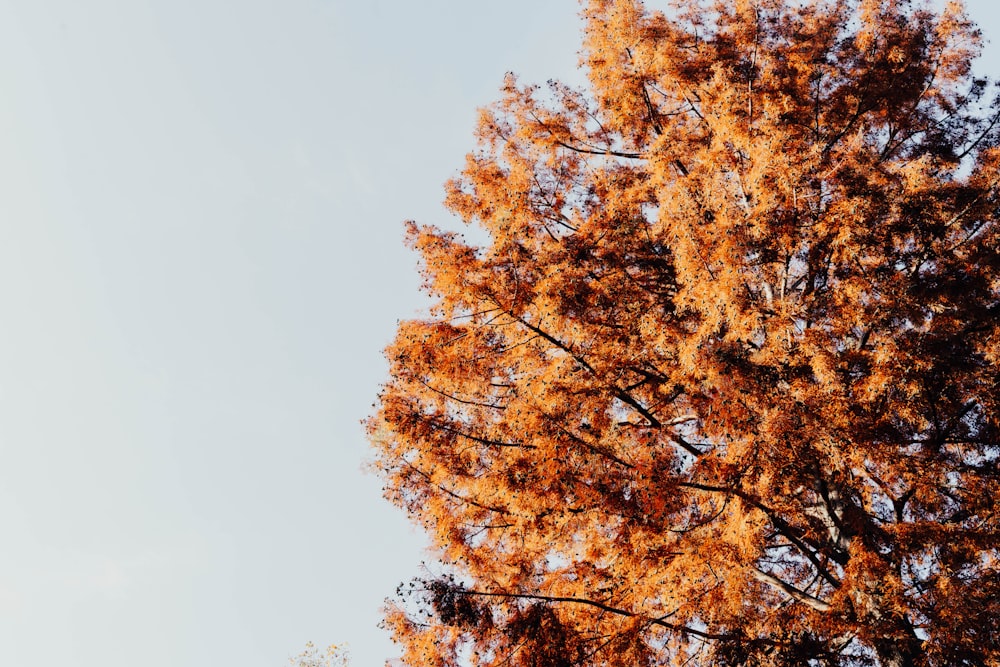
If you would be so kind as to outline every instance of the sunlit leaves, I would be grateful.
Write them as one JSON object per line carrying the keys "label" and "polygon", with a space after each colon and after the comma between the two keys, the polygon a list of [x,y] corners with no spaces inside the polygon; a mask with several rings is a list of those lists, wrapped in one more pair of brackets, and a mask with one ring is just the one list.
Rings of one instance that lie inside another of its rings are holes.
{"label": "sunlit leaves", "polygon": [[428,531],[437,560],[425,579],[403,588],[385,617],[411,665],[859,664],[906,665],[994,664],[997,660],[1000,427],[1000,313],[997,110],[986,82],[970,76],[980,37],[955,3],[939,14],[902,0],[677,2],[661,13],[632,0],[592,0],[583,7],[588,90],[526,86],[509,76],[498,102],[481,113],[477,148],[447,187],[446,205],[464,222],[485,230],[489,240],[477,248],[450,231],[410,224],[407,241],[420,254],[426,289],[436,299],[426,319],[403,322],[387,353],[392,372],[369,424],[388,495]]}

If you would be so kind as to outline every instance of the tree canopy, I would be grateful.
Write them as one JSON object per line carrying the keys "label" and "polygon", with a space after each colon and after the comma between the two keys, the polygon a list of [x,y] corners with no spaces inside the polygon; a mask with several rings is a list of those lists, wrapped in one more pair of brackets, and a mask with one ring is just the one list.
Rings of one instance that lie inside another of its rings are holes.
{"label": "tree canopy", "polygon": [[583,3],[585,88],[523,85],[510,75],[497,102],[480,113],[476,148],[447,189],[447,208],[489,236],[481,246],[435,226],[407,226],[434,304],[426,318],[403,322],[387,353],[391,373],[368,425],[388,497],[429,531],[438,563],[425,579],[404,585],[385,617],[409,664],[543,667],[665,665],[1000,665],[1000,265],[998,108],[989,83],[971,73],[981,36],[957,1],[940,10],[902,0],[683,0],[648,8],[637,0],[592,0]]}

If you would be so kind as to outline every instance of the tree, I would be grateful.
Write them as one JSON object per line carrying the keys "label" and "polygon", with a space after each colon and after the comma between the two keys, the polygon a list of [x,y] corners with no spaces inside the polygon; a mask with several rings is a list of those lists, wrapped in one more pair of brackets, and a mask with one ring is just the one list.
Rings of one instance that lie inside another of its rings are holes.
{"label": "tree", "polygon": [[346,647],[342,645],[330,645],[326,650],[321,652],[312,642],[308,642],[303,652],[293,658],[289,662],[289,667],[349,667],[349,654]]}
{"label": "tree", "polygon": [[429,532],[440,563],[429,577],[404,587],[385,617],[409,665],[889,665],[1000,665],[1000,264],[998,110],[988,82],[970,73],[981,37],[956,1],[940,12],[901,0],[687,0],[653,12],[636,0],[590,0],[583,8],[586,91],[551,82],[547,89],[507,80],[500,100],[480,114],[477,147],[446,191],[449,210],[488,233],[488,242],[476,247],[455,233],[410,223],[407,240],[421,255],[426,288],[436,301],[426,319],[403,322],[387,354],[392,370],[368,425],[389,496]]}

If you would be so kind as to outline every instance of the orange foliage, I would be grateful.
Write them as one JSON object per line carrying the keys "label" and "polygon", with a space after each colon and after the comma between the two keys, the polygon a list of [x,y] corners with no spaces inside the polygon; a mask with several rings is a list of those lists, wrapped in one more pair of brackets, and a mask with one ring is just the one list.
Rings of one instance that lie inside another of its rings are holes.
{"label": "orange foliage", "polygon": [[410,665],[888,665],[1000,665],[1000,473],[1000,275],[997,108],[970,69],[980,38],[957,2],[938,13],[903,0],[687,0],[653,12],[637,0],[592,0],[584,5],[586,91],[505,83],[502,98],[480,116],[477,149],[448,189],[447,207],[490,237],[481,248],[434,227],[409,226],[408,241],[422,256],[426,287],[437,300],[428,319],[404,322],[387,354],[392,371],[369,426],[388,496],[430,532],[442,574],[404,587],[386,618]]}

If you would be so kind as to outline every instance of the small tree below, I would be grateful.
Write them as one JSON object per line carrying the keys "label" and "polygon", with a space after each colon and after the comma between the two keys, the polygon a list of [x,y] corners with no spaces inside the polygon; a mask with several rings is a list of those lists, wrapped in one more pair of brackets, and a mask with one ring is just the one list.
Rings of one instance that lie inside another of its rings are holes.
{"label": "small tree below", "polygon": [[340,645],[331,645],[321,652],[312,642],[308,642],[302,653],[289,660],[290,667],[349,667],[349,654],[346,648]]}

